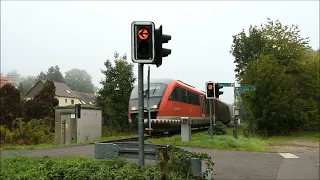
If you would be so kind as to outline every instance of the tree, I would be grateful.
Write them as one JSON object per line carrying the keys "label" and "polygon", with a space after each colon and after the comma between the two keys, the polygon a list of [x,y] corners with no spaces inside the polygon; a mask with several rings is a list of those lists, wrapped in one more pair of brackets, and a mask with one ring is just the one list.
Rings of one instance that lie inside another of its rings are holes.
{"label": "tree", "polygon": [[281,134],[286,134],[303,129],[309,129],[318,123],[313,120],[317,117],[319,104],[314,100],[319,99],[319,89],[317,85],[319,74],[319,70],[315,64],[311,64],[317,61],[311,61],[310,54],[311,49],[308,45],[308,38],[301,37],[299,33],[300,31],[297,25],[290,26],[281,24],[280,21],[272,21],[268,18],[268,22],[259,28],[250,26],[248,37],[243,31],[234,37],[231,53],[235,58],[237,77],[241,85],[254,85],[257,91],[244,94],[242,97],[245,107],[245,111],[249,114],[249,123],[252,128],[256,128],[260,131],[268,135]]}
{"label": "tree", "polygon": [[135,79],[133,71],[133,64],[128,62],[126,54],[119,56],[119,53],[115,52],[114,55],[115,60],[114,61],[114,67],[109,59],[104,63],[106,70],[100,71],[105,75],[105,79],[100,83],[104,86],[98,91],[98,95],[96,101],[97,106],[102,107],[103,109],[104,116],[107,117],[109,124],[114,127],[123,130],[128,129],[127,110],[131,92],[134,86]]}
{"label": "tree", "polygon": [[17,70],[13,70],[11,71],[6,74],[7,76],[12,78],[16,80],[17,82],[21,82],[20,77],[21,79],[21,77]]}
{"label": "tree", "polygon": [[270,52],[274,53],[275,58],[279,61],[280,64],[287,65],[292,62],[292,59],[301,59],[310,48],[308,45],[308,38],[302,38],[299,33],[300,31],[298,25],[291,25],[290,27],[287,25],[282,25],[280,21],[273,21],[267,17],[267,24],[261,25],[261,29],[256,26],[250,26],[249,30],[249,34],[247,35],[244,30],[236,35],[233,36],[233,42],[230,53],[235,57],[236,68],[235,70],[237,79],[241,85],[242,76],[249,63],[257,59],[260,54],[264,54],[268,55]]}
{"label": "tree", "polygon": [[49,67],[46,73],[41,71],[39,75],[37,77],[36,82],[40,80],[40,79],[45,80],[50,80],[56,82],[65,83],[64,77],[63,76],[61,72],[60,73],[60,68],[56,65],[57,66],[52,67],[54,66]]}
{"label": "tree", "polygon": [[20,116],[22,111],[21,102],[20,93],[15,87],[10,84],[7,84],[0,88],[0,117],[1,125],[5,125],[6,126],[10,129],[12,128],[12,124],[14,119]]}
{"label": "tree", "polygon": [[18,90],[20,91],[21,95],[21,96],[25,96],[28,91],[32,88],[35,83],[35,78],[31,77],[22,77],[21,79],[23,80],[19,83]]}
{"label": "tree", "polygon": [[90,74],[89,74],[84,70],[77,69],[73,69],[66,72],[65,79],[66,83],[72,90],[80,92],[93,93],[94,91],[94,86],[92,82],[92,78]]}
{"label": "tree", "polygon": [[25,107],[25,115],[27,120],[34,119],[41,119],[47,117],[54,117],[54,107],[58,106],[59,102],[57,98],[55,96],[55,91],[56,89],[53,82],[47,80],[40,92],[31,100],[27,101]]}

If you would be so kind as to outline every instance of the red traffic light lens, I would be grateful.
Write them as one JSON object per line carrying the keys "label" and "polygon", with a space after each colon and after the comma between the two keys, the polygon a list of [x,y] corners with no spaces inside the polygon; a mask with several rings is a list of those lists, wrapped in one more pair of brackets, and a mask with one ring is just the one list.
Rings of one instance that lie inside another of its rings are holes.
{"label": "red traffic light lens", "polygon": [[213,88],[213,85],[212,84],[208,84],[207,88],[210,90],[214,89]]}

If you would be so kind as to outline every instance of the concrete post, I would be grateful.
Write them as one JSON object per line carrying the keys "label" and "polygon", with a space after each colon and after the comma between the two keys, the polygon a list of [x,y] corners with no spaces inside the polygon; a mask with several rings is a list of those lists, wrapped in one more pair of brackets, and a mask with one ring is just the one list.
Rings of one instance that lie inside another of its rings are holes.
{"label": "concrete post", "polygon": [[188,117],[181,117],[181,141],[183,142],[187,142],[191,141],[191,119]]}
{"label": "concrete post", "polygon": [[200,177],[202,174],[202,164],[201,159],[197,158],[190,158],[190,167],[191,173],[193,176]]}

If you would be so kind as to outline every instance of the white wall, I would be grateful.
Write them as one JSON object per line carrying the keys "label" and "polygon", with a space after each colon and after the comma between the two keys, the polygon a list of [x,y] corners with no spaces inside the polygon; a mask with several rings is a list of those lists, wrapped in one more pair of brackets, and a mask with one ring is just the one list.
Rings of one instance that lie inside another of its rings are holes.
{"label": "white wall", "polygon": [[77,121],[77,141],[78,143],[90,140],[94,140],[99,139],[102,137],[102,114],[101,110],[83,109],[81,109],[81,118],[78,118]]}

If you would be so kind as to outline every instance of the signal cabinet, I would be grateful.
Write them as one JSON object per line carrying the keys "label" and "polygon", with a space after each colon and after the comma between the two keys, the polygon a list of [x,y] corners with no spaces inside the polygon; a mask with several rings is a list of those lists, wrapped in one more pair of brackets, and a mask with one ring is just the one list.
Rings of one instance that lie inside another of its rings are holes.
{"label": "signal cabinet", "polygon": [[81,118],[77,118],[74,107],[59,107],[55,109],[55,140],[56,144],[74,144],[92,140],[96,140],[102,138],[102,110],[99,108],[91,108],[93,107],[88,108],[81,106]]}

